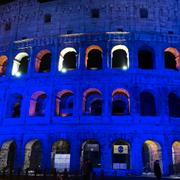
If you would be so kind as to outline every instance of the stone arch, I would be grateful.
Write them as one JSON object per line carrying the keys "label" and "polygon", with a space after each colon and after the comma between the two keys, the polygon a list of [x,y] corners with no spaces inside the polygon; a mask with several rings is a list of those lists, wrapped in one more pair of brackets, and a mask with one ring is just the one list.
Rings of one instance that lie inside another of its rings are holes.
{"label": "stone arch", "polygon": [[46,49],[45,49],[43,50],[42,50],[38,53],[36,57],[35,68],[36,72],[43,73],[50,72],[51,68],[51,65],[52,55],[50,51]]}
{"label": "stone arch", "polygon": [[83,165],[83,164],[88,162],[89,161],[95,169],[96,168],[101,166],[101,154],[100,145],[98,141],[94,139],[89,139],[85,141],[84,141],[81,146],[81,165]]}
{"label": "stone arch", "polygon": [[176,70],[180,70],[180,54],[178,50],[176,48],[172,47],[169,47],[165,49],[164,52],[164,60],[165,68],[170,69]]}
{"label": "stone arch", "polygon": [[117,88],[119,89],[115,89],[112,93],[112,115],[128,115],[130,112],[130,97],[128,91],[125,90],[125,89]]}
{"label": "stone arch", "polygon": [[138,49],[138,68],[143,69],[153,69],[154,67],[155,62],[154,61],[154,50],[150,47],[142,47]]}
{"label": "stone arch", "polygon": [[37,170],[41,168],[42,154],[42,147],[41,142],[37,139],[35,139],[30,141],[26,144],[25,148],[25,152],[24,165],[24,169],[35,170]]}
{"label": "stone arch", "polygon": [[168,99],[169,114],[170,117],[180,117],[180,97],[175,93],[171,92],[170,94],[169,92]]}
{"label": "stone arch", "polygon": [[22,103],[23,98],[21,94],[17,93],[15,93],[10,95],[9,94],[7,105],[7,117],[12,118],[16,118],[20,117],[21,113],[21,109]]}
{"label": "stone arch", "polygon": [[173,168],[174,174],[179,174],[180,172],[180,141],[174,141],[172,145],[172,154]]}
{"label": "stone arch", "polygon": [[43,116],[45,115],[46,105],[47,94],[45,92],[41,91],[36,91],[38,92],[33,93],[30,100],[29,115],[30,116]]}
{"label": "stone arch", "polygon": [[126,70],[129,68],[129,53],[128,48],[124,45],[117,45],[113,47],[111,51],[111,68],[115,68],[119,69]]}
{"label": "stone arch", "polygon": [[61,71],[72,70],[76,69],[77,64],[76,59],[76,57],[77,53],[75,49],[71,47],[66,47],[68,48],[64,48],[60,53],[59,60],[58,70]]}
{"label": "stone arch", "polygon": [[0,58],[0,76],[2,76],[6,74],[6,69],[7,65],[8,57],[4,55],[1,55]]}
{"label": "stone arch", "polygon": [[102,56],[103,51],[102,48],[96,45],[93,45],[89,46],[86,50],[85,63],[85,67],[89,70],[98,70],[102,69],[103,65],[103,61]]}
{"label": "stone arch", "polygon": [[51,158],[51,164],[52,168],[56,168],[56,170],[61,172],[65,170],[64,169],[70,170],[70,143],[66,140],[62,139],[60,140],[55,142],[52,147]]}
{"label": "stone arch", "polygon": [[156,114],[156,106],[155,99],[152,93],[147,91],[144,91],[140,93],[140,114],[143,116],[155,116]]}
{"label": "stone arch", "polygon": [[62,91],[57,93],[56,100],[56,115],[59,116],[72,116],[73,114],[74,99],[74,95],[72,91],[68,90],[64,90]]}
{"label": "stone arch", "polygon": [[143,171],[147,173],[148,172],[153,172],[154,170],[154,163],[157,159],[160,163],[161,169],[162,167],[162,152],[160,144],[152,140],[146,140],[143,145],[142,148],[142,153],[143,167]]}
{"label": "stone arch", "polygon": [[112,145],[112,163],[113,169],[130,169],[131,165],[130,152],[130,144],[128,142],[121,139],[117,139],[119,140],[114,141]]}
{"label": "stone arch", "polygon": [[12,74],[14,76],[19,76],[25,74],[27,74],[28,71],[29,57],[28,53],[24,52],[20,52],[22,53],[18,53],[15,57],[13,61]]}
{"label": "stone arch", "polygon": [[11,140],[4,142],[1,148],[0,153],[0,170],[6,169],[11,170],[15,169],[14,168],[15,159],[16,153],[16,145],[15,141]]}
{"label": "stone arch", "polygon": [[102,94],[98,89],[94,88],[89,88],[91,89],[86,90],[83,95],[83,113],[86,115],[90,115],[97,116],[102,114]]}

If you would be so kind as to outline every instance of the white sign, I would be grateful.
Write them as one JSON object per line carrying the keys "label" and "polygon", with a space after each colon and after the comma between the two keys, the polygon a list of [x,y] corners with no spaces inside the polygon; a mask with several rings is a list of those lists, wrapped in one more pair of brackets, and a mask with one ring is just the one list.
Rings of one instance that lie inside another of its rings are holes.
{"label": "white sign", "polygon": [[125,163],[113,163],[113,169],[127,169],[127,164]]}
{"label": "white sign", "polygon": [[70,154],[55,154],[54,161],[54,167],[55,167],[57,171],[64,171],[65,167],[68,171],[70,167]]}

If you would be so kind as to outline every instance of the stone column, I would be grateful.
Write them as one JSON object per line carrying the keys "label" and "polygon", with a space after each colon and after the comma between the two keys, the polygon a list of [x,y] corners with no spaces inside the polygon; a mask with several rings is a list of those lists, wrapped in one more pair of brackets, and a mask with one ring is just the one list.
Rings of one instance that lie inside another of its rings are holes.
{"label": "stone column", "polygon": [[73,173],[78,173],[80,170],[80,159],[81,149],[81,145],[79,141],[78,142],[76,136],[73,136],[75,137],[71,140],[71,143],[70,156],[71,154],[70,159],[70,171]]}
{"label": "stone column", "polygon": [[82,107],[82,96],[81,91],[79,87],[75,87],[74,89],[73,87],[74,97],[74,106],[73,111],[74,121],[79,122],[80,119],[79,119],[82,114],[82,109],[81,111]]}
{"label": "stone column", "polygon": [[33,47],[30,47],[30,48],[27,53],[28,53],[29,56],[28,59],[29,57],[28,68],[26,76],[29,77],[31,77],[32,74],[31,74],[33,67],[34,69],[33,64],[34,66],[33,61],[33,57],[34,59],[33,52]]}
{"label": "stone column", "polygon": [[16,170],[20,168],[21,169],[23,169],[24,162],[25,152],[25,147],[23,145],[23,141],[22,137],[19,137],[16,142],[16,153],[15,162],[14,166]]}
{"label": "stone column", "polygon": [[135,173],[137,175],[141,175],[143,171],[142,153],[142,146],[141,142],[137,139],[135,139],[131,145],[130,154],[131,168],[133,173]]}
{"label": "stone column", "polygon": [[105,51],[106,59],[106,63],[104,60],[105,65],[104,63],[104,69],[107,70],[111,71],[112,67],[111,63],[112,65],[112,61],[111,57],[112,59],[111,54],[111,48],[113,47],[111,43],[109,42],[107,42],[107,45],[105,50],[106,52]]}
{"label": "stone column", "polygon": [[45,111],[46,123],[48,123],[49,124],[51,120],[52,114],[51,115],[52,111],[54,114],[54,110],[53,108],[53,112],[51,108],[53,106],[54,108],[54,103],[53,105],[54,101],[53,102],[54,98],[53,100],[54,97],[52,96],[53,94],[53,88],[51,87],[49,87],[49,90],[47,92],[47,97]]}
{"label": "stone column", "polygon": [[130,42],[129,45],[130,46],[131,46],[129,49],[129,70],[134,71],[132,72],[137,72],[138,70],[138,48],[140,47],[136,46],[132,46],[132,44],[134,44],[138,43],[138,42],[134,40],[135,41]]}
{"label": "stone column", "polygon": [[13,56],[13,45],[12,43],[9,47],[8,52],[8,56],[9,54],[7,62],[6,74],[7,78],[9,76],[11,76],[11,75],[13,64],[14,57]]}
{"label": "stone column", "polygon": [[160,117],[161,117],[161,123],[165,125],[166,123],[168,126],[169,120],[169,116],[168,101],[168,89],[166,87],[162,87],[158,89],[158,93],[156,94],[161,94],[161,96],[157,96],[157,98],[156,96],[157,100],[156,102],[158,103],[156,107]]}
{"label": "stone column", "polygon": [[111,173],[112,169],[112,143],[111,145],[109,140],[104,140],[104,142],[102,142],[101,151],[101,164],[102,170],[103,170],[105,174],[109,174],[110,171]]}
{"label": "stone column", "polygon": [[59,59],[60,51],[57,45],[57,43],[56,41],[54,45],[53,43],[53,48],[50,50],[52,50],[51,54],[52,52],[51,63],[51,69],[50,72],[51,70],[51,75],[54,76],[54,75],[59,73],[58,69],[59,63]]}
{"label": "stone column", "polygon": [[78,69],[81,70],[85,70],[86,69],[85,64],[85,60],[86,52],[85,51],[86,49],[81,46],[79,48],[79,55],[78,59],[79,63]]}
{"label": "stone column", "polygon": [[163,175],[169,175],[171,170],[170,168],[173,162],[172,161],[172,145],[169,143],[164,142],[164,144],[162,148],[162,171]]}
{"label": "stone column", "polygon": [[105,88],[104,89],[102,97],[103,95],[103,107],[102,111],[103,110],[102,114],[103,116],[104,122],[109,122],[111,117],[111,110],[112,112],[111,105],[111,101],[112,95],[109,87],[105,87],[107,86],[104,84]]}
{"label": "stone column", "polygon": [[78,123],[82,123],[80,122],[83,121],[84,116],[85,118],[84,113],[84,109],[83,105],[84,99],[84,92],[89,88],[83,88],[85,87],[82,86],[78,87],[78,89],[79,93],[77,93],[78,101],[76,98],[76,100],[78,104],[77,103],[78,111],[78,118],[77,119]]}
{"label": "stone column", "polygon": [[127,70],[131,70],[130,71],[138,68],[138,57],[137,52],[138,54],[138,49],[136,48],[134,49],[133,45],[132,47],[132,42],[130,42],[127,47],[130,47],[128,48],[129,54],[129,60],[128,58],[129,64],[129,69]]}
{"label": "stone column", "polygon": [[155,69],[161,71],[165,70],[164,57],[164,51],[165,49],[159,44],[158,46],[156,43],[155,47],[156,46],[154,59],[154,63]]}
{"label": "stone column", "polygon": [[130,96],[130,113],[133,118],[133,120],[135,123],[139,123],[140,109],[140,91],[139,87],[135,85],[135,86],[132,87],[130,91],[132,92],[129,92]]}
{"label": "stone column", "polygon": [[43,141],[42,148],[42,162],[41,169],[51,170],[49,169],[51,169],[51,150],[52,148],[48,139],[49,138],[45,138]]}
{"label": "stone column", "polygon": [[31,77],[32,77],[34,72],[35,72],[35,67],[36,57],[37,51],[36,53],[36,48],[34,47],[32,47],[29,55],[29,59],[28,70],[28,76]]}
{"label": "stone column", "polygon": [[102,69],[105,70],[109,68],[110,68],[109,63],[109,55],[110,57],[108,50],[106,46],[101,47],[103,48],[102,59]]}

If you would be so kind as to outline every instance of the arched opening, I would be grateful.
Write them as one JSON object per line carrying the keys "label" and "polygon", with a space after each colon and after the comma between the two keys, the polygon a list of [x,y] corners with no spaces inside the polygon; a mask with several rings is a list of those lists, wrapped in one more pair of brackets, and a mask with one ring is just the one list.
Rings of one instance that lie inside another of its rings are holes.
{"label": "arched opening", "polygon": [[111,51],[111,67],[114,68],[125,70],[127,70],[129,67],[129,55],[128,48],[126,46],[122,45],[116,45],[118,46],[114,46]]}
{"label": "arched opening", "polygon": [[166,48],[164,52],[164,61],[165,67],[166,69],[179,70],[180,68],[180,55],[177,49],[176,48],[168,47],[170,48]]}
{"label": "arched opening", "polygon": [[140,112],[142,116],[155,116],[156,114],[156,105],[154,97],[150,92],[145,92],[145,91],[141,93],[140,96]]}
{"label": "arched opening", "polygon": [[86,90],[83,96],[83,113],[86,115],[98,116],[102,114],[102,96],[101,92],[97,89],[92,89],[94,88]]}
{"label": "arched opening", "polygon": [[13,141],[8,141],[4,143],[3,144],[0,151],[0,170],[1,170],[5,169],[9,171],[9,170],[13,170],[14,168],[15,159],[16,153],[16,143]]}
{"label": "arched opening", "polygon": [[24,165],[24,169],[35,170],[40,170],[41,168],[42,153],[42,149],[41,144],[39,140],[32,140],[26,144],[25,149],[25,156]]}
{"label": "arched opening", "polygon": [[17,54],[14,60],[13,60],[12,75],[15,76],[19,76],[25,74],[27,74],[29,61],[29,56],[26,52],[22,52],[18,54]]}
{"label": "arched opening", "polygon": [[60,52],[59,63],[58,70],[61,71],[71,70],[75,70],[77,65],[76,64],[76,57],[77,53],[75,49],[70,47],[64,49]]}
{"label": "arched opening", "polygon": [[119,140],[115,141],[112,145],[112,163],[113,169],[130,169],[130,146],[128,142],[122,140]]}
{"label": "arched opening", "polygon": [[12,118],[16,118],[20,117],[21,113],[21,109],[22,99],[23,99],[22,95],[18,94],[13,94],[9,96],[7,106],[7,117]]}
{"label": "arched opening", "polygon": [[169,114],[170,117],[180,117],[180,98],[174,93],[170,93],[168,96],[168,100]]}
{"label": "arched opening", "polygon": [[3,55],[1,56],[0,57],[0,76],[2,76],[6,74],[7,60],[8,60],[7,56]]}
{"label": "arched opening", "polygon": [[148,48],[144,48],[146,49],[139,49],[138,52],[138,67],[141,69],[153,69],[154,67],[154,54],[152,50],[153,49]]}
{"label": "arched opening", "polygon": [[153,172],[154,170],[154,162],[157,160],[161,161],[160,162],[161,170],[162,168],[162,154],[160,145],[156,142],[151,140],[148,140],[144,142],[142,149],[142,153],[143,167],[143,171],[147,173],[149,172]]}
{"label": "arched opening", "polygon": [[173,170],[174,174],[179,174],[180,172],[180,141],[175,141],[172,146],[172,156],[173,166]]}
{"label": "arched opening", "polygon": [[59,92],[56,97],[56,115],[59,116],[64,116],[62,117],[68,116],[72,116],[73,114],[74,98],[73,92],[68,90],[64,90],[64,91]]}
{"label": "arched opening", "polygon": [[29,116],[45,116],[46,105],[46,101],[47,97],[46,93],[41,91],[37,91],[39,92],[35,92],[31,97],[30,104],[29,112]]}
{"label": "arched opening", "polygon": [[123,89],[117,89],[113,91],[112,96],[112,115],[128,115],[130,112],[130,100],[129,95],[127,91]]}
{"label": "arched opening", "polygon": [[85,65],[88,70],[98,70],[102,69],[102,52],[103,52],[101,48],[99,46],[93,45],[91,46],[89,46],[86,50],[86,52]]}
{"label": "arched opening", "polygon": [[70,170],[70,144],[68,142],[64,140],[59,140],[61,141],[58,141],[53,144],[51,156],[51,160],[52,168],[56,168],[55,169],[60,172],[64,171],[64,169]]}
{"label": "arched opening", "polygon": [[101,166],[101,156],[100,147],[99,143],[95,140],[88,140],[84,142],[81,147],[81,164],[86,163],[86,161],[90,161],[91,162],[93,167],[96,168]]}
{"label": "arched opening", "polygon": [[51,57],[52,55],[50,51],[45,49],[46,50],[42,50],[37,54],[36,59],[35,66],[36,72],[43,73],[50,72],[51,66]]}

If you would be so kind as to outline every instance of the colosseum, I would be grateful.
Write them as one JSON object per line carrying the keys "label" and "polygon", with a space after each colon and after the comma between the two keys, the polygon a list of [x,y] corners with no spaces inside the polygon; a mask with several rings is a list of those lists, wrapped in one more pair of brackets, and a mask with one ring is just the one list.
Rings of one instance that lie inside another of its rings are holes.
{"label": "colosseum", "polygon": [[153,172],[153,164],[155,160],[159,160],[162,171],[164,175],[180,173],[180,127],[180,69],[180,1],[174,0],[155,0],[147,1],[139,0],[135,1],[129,0],[74,0],[1,0],[0,5],[0,109],[0,170],[20,169],[25,170],[43,169],[50,170],[54,168],[61,172],[66,168],[72,173],[80,171],[83,161],[89,159],[92,163],[94,172],[98,174],[103,171],[107,175],[123,175],[132,174],[139,175]]}

